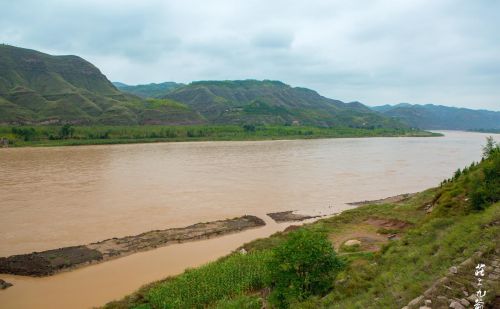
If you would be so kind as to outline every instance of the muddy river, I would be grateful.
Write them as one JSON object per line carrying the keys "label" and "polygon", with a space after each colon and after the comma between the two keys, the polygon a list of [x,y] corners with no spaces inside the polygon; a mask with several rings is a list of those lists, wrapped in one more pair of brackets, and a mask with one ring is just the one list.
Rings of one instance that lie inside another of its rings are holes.
{"label": "muddy river", "polygon": [[267,222],[268,226],[217,238],[169,246],[44,278],[33,278],[5,275],[0,276],[15,285],[0,292],[0,308],[89,308],[123,296],[148,282],[181,272],[185,268],[202,264],[228,253],[243,243],[285,228],[288,224],[277,224],[264,215],[269,212],[296,210],[308,214],[331,214],[350,208],[346,202],[376,199],[407,192],[416,192],[436,185],[455,170],[481,158],[481,146],[489,134],[447,131],[444,137],[422,138],[364,138],[239,142],[199,142],[39,148],[0,149],[0,257],[88,243],[114,237],[139,234],[151,230],[185,226],[190,224],[239,216],[246,214],[259,216]]}

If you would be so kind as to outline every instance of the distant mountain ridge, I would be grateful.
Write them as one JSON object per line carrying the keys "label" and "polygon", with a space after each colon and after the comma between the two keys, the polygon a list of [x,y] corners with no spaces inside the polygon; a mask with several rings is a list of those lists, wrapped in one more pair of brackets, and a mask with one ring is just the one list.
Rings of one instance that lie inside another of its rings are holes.
{"label": "distant mountain ridge", "polygon": [[172,82],[154,83],[139,85],[128,85],[124,83],[118,82],[113,82],[116,88],[124,92],[132,94],[144,98],[159,98],[166,95],[171,91],[177,88],[184,86],[184,84]]}
{"label": "distant mountain ridge", "polygon": [[400,120],[408,125],[412,127],[423,129],[437,129],[460,130],[496,130],[500,129],[500,112],[484,110],[475,110],[464,108],[460,108],[429,104],[423,105],[404,103],[394,105],[386,105],[373,107],[372,109],[379,112],[384,115]]}
{"label": "distant mountain ridge", "polygon": [[[297,125],[366,128],[399,128],[407,127],[397,120],[386,117],[357,102],[345,103],[341,101],[327,98],[310,89],[290,86],[281,82],[268,80],[200,81],[184,85],[170,82],[155,84],[132,86],[121,83],[112,83],[92,64],[77,56],[54,56],[32,50],[2,44],[0,48],[0,124],[59,124],[63,123],[84,124],[111,124],[115,125],[154,124],[174,125],[193,124],[216,124]],[[139,96],[157,98],[145,99]],[[127,93],[119,89],[124,89],[132,93]]]}
{"label": "distant mountain ridge", "polygon": [[231,81],[197,81],[171,91],[163,97],[183,103],[197,111],[212,123],[230,124],[247,123],[270,124],[299,124],[323,126],[344,126],[369,128],[382,127],[402,127],[401,123],[387,118],[375,113],[369,108],[359,102],[345,103],[341,101],[327,98],[310,89],[299,87],[292,87],[279,81],[263,80],[235,80]]}

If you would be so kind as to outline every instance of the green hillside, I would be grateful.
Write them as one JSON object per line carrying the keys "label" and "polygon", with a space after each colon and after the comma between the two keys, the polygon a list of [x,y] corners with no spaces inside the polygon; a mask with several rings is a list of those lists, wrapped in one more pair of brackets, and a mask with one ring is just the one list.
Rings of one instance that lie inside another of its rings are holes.
{"label": "green hillside", "polygon": [[430,104],[422,105],[402,103],[394,106],[388,105],[373,107],[373,110],[380,112],[382,114],[399,120],[414,128],[427,129],[469,130],[482,130],[491,131],[500,129],[500,112],[484,110],[475,110],[464,108],[457,108]]}
{"label": "green hillside", "polygon": [[346,103],[324,97],[312,90],[304,88],[293,87],[278,81],[239,80],[241,81],[204,81],[194,82],[186,86],[175,89],[164,97],[181,102],[197,111],[212,123],[223,124],[240,124],[245,123],[286,125],[287,124],[296,124],[322,126],[344,126],[364,128],[395,127],[404,127],[398,121],[386,118],[358,102]]}
{"label": "green hillside", "polygon": [[113,85],[123,92],[129,93],[143,98],[159,98],[166,95],[173,90],[181,87],[185,85],[184,84],[172,82],[154,83],[147,84],[141,85],[128,85],[123,83],[117,82],[113,82]]}
{"label": "green hillside", "polygon": [[31,50],[0,44],[0,124],[59,124],[68,123],[82,125],[98,124],[111,125],[140,125],[147,124],[180,125],[208,124],[223,125],[293,125],[344,128],[382,129],[400,129],[408,127],[397,120],[373,111],[359,102],[346,103],[324,97],[312,90],[298,87],[292,87],[279,81],[257,80],[223,81],[201,81],[188,84],[165,83],[133,86],[117,83],[118,89],[92,64],[78,56],[54,56]]}
{"label": "green hillside", "polygon": [[119,125],[142,124],[198,124],[206,122],[201,116],[186,106],[168,100],[158,101],[148,101],[135,96],[121,92],[92,64],[77,56],[54,56],[35,51],[2,44],[0,48],[0,124],[55,124],[68,122],[74,124],[93,124],[97,123]]}

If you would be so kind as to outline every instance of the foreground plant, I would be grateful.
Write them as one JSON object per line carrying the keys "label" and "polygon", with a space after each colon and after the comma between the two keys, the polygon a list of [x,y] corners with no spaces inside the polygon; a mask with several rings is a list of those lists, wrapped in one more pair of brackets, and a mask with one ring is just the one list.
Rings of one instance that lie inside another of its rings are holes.
{"label": "foreground plant", "polygon": [[270,296],[270,302],[280,308],[287,308],[291,303],[305,299],[313,295],[320,295],[326,293],[331,289],[335,278],[339,271],[344,267],[344,263],[337,257],[331,243],[325,234],[320,233],[305,229],[301,229],[291,234],[285,242],[273,249],[273,255],[268,264],[270,273],[270,284],[273,290]]}

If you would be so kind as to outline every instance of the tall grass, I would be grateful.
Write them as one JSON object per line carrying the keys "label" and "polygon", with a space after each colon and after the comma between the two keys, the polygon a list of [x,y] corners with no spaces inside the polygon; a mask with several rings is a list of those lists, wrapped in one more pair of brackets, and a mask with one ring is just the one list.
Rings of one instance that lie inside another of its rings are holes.
{"label": "tall grass", "polygon": [[220,300],[231,297],[262,288],[264,284],[267,274],[266,263],[272,254],[269,250],[265,250],[246,254],[234,254],[222,260],[210,263],[202,267],[189,270],[182,274],[152,288],[147,295],[146,298],[153,308],[203,308]]}

